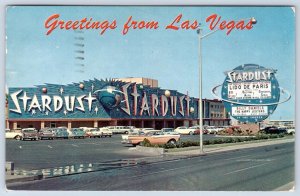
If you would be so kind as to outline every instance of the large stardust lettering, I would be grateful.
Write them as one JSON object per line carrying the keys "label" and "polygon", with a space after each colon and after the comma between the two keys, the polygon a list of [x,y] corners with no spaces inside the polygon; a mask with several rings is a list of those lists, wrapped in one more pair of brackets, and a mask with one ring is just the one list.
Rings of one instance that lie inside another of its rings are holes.
{"label": "large stardust lettering", "polygon": [[166,96],[164,95],[162,95],[161,98],[161,106],[162,116],[165,116],[167,114],[168,110],[168,101]]}
{"label": "large stardust lettering", "polygon": [[129,83],[127,84],[126,84],[121,87],[124,97],[124,102],[126,107],[125,108],[123,107],[120,108],[129,115],[131,114],[129,105],[128,96],[127,90],[130,85],[130,83]]}
{"label": "large stardust lettering", "polygon": [[[66,96],[64,97],[65,101],[66,110],[69,111],[74,111],[75,100],[75,96]],[[70,102],[70,98],[71,100],[71,105]]]}
{"label": "large stardust lettering", "polygon": [[85,109],[83,103],[83,99],[85,96],[86,95],[82,95],[76,98],[80,106],[81,107],[76,107],[76,109],[81,110],[79,111],[85,112]]}
{"label": "large stardust lettering", "polygon": [[232,73],[234,73],[232,70],[231,72],[227,72],[227,75],[229,79],[227,80],[230,84],[231,83],[233,82]]}
{"label": "large stardust lettering", "polygon": [[141,95],[137,93],[137,90],[136,83],[133,88],[133,93],[130,94],[134,97],[134,112],[133,112],[135,116],[137,113],[137,98]]}
{"label": "large stardust lettering", "polygon": [[28,111],[32,110],[33,107],[35,109],[36,108],[40,109],[38,110],[41,111],[41,105],[39,103],[36,95],[34,95],[32,99],[32,102],[31,103]]}
{"label": "large stardust lettering", "polygon": [[189,109],[190,97],[187,95],[185,99],[187,103],[186,112],[188,117],[189,115]]}
{"label": "large stardust lettering", "polygon": [[181,96],[180,98],[179,96],[179,100],[180,106],[179,112],[183,117],[184,115],[184,110],[183,101],[185,97],[186,96]]}
{"label": "large stardust lettering", "polygon": [[140,116],[142,116],[144,111],[147,111],[149,116],[150,114],[149,108],[148,104],[146,92],[145,91],[142,101],[142,103],[140,112]]}
{"label": "large stardust lettering", "polygon": [[158,108],[157,108],[159,103],[158,98],[159,97],[155,94],[153,94],[151,95],[152,105],[152,115],[154,116],[156,112],[157,116],[159,116]]}
{"label": "large stardust lettering", "polygon": [[88,101],[89,112],[90,111],[91,111],[92,106],[92,102],[96,100],[96,98],[91,95],[91,93],[90,91],[88,97],[84,98],[84,99]]}
{"label": "large stardust lettering", "polygon": [[54,108],[54,112],[56,112],[60,110],[62,108],[63,104],[63,99],[59,96],[53,96]]}
{"label": "large stardust lettering", "polygon": [[170,96],[171,102],[171,112],[172,116],[176,116],[177,108],[177,96]]}
{"label": "large stardust lettering", "polygon": [[45,111],[46,109],[46,108],[50,111],[52,111],[51,107],[50,109],[50,105],[52,101],[53,100],[49,97],[51,96],[45,95],[43,95],[41,96],[42,100],[42,110]]}
{"label": "large stardust lettering", "polygon": [[23,101],[23,109],[25,113],[27,109],[27,104],[29,99],[30,101],[31,97],[28,97],[26,92],[25,90],[23,96],[19,98],[19,99]]}
{"label": "large stardust lettering", "polygon": [[11,100],[12,99],[16,109],[10,109],[10,111],[15,112],[21,114],[21,111],[17,96],[22,92],[22,90],[18,90],[20,91],[15,92],[10,95],[11,96]]}

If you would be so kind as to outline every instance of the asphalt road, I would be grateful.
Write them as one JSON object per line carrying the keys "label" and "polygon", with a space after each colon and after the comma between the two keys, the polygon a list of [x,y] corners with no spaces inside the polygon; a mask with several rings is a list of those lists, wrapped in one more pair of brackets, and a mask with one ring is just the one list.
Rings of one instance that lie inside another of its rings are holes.
{"label": "asphalt road", "polygon": [[196,157],[143,164],[115,169],[51,178],[43,180],[23,183],[8,184],[8,189],[19,190],[169,190],[192,191],[271,191],[294,180],[294,143],[286,143],[253,148],[209,154],[205,156],[200,156]]}
{"label": "asphalt road", "polygon": [[[14,162],[15,168],[28,170],[50,168],[76,164],[76,165],[102,162],[107,161],[119,160],[133,158],[138,158],[148,156],[143,154],[137,154],[129,153],[128,149],[132,145],[121,144],[121,135],[114,135],[110,138],[97,138],[75,139],[44,140],[36,141],[20,141],[9,139],[6,140],[6,161]],[[188,140],[195,141],[199,141],[199,135],[185,135],[181,137],[182,142]],[[204,135],[204,139],[207,140],[215,138],[215,135]]]}

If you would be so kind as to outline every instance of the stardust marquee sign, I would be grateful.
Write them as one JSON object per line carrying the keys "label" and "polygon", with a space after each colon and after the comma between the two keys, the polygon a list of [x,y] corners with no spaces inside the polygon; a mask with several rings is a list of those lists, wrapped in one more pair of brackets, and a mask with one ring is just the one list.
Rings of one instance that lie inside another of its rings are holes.
{"label": "stardust marquee sign", "polygon": [[280,88],[277,80],[275,77],[276,70],[266,68],[258,65],[252,64],[246,64],[238,67],[233,70],[228,72],[224,82],[222,86],[222,99],[224,103],[226,109],[229,114],[236,119],[243,122],[259,122],[265,119],[274,112],[278,104],[280,97]]}
{"label": "stardust marquee sign", "polygon": [[173,90],[165,90],[158,88],[153,88],[139,84],[131,83],[125,83],[120,81],[96,80],[85,81],[80,83],[75,83],[68,85],[47,84],[31,88],[9,88],[9,118],[73,118],[165,118],[170,118],[174,119],[197,118],[197,113],[196,109],[198,105],[198,100]]}

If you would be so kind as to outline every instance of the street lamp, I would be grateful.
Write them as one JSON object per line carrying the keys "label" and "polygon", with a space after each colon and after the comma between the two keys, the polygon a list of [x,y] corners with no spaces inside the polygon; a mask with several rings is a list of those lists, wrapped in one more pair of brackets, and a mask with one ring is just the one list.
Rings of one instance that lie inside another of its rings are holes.
{"label": "street lamp", "polygon": [[[198,49],[199,61],[199,105],[198,110],[199,120],[200,138],[200,153],[204,153],[203,148],[203,122],[202,107],[203,109],[202,102],[202,49],[201,40],[206,37],[211,35],[221,29],[219,29],[219,28],[207,34],[202,36],[202,35],[201,23],[200,23],[197,30],[199,42],[198,40],[198,44],[199,50]],[[246,20],[250,19],[253,25],[257,23],[257,20],[253,17],[247,19],[243,19]]]}

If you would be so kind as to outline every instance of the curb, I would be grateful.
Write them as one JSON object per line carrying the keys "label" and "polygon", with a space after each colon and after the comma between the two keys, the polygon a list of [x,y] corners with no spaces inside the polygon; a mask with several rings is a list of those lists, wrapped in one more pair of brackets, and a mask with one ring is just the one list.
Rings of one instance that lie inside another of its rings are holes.
{"label": "curb", "polygon": [[39,180],[43,179],[43,174],[39,174],[41,175],[28,176],[12,175],[11,174],[9,179],[6,178],[6,183],[11,183],[22,182],[26,182],[30,181]]}
{"label": "curb", "polygon": [[[235,143],[236,145],[223,146],[219,146],[213,147],[212,145],[205,150],[205,154],[228,151],[239,149],[243,149],[257,147],[266,146],[271,145],[284,143],[293,142],[295,141],[294,137],[293,139],[282,139],[267,141],[258,142],[248,143],[241,143],[243,142],[239,143],[241,144]],[[173,151],[167,151],[163,154],[167,155],[171,155],[176,156],[181,155],[179,156],[190,155],[201,155],[199,151],[199,149],[185,149],[187,150]]]}

